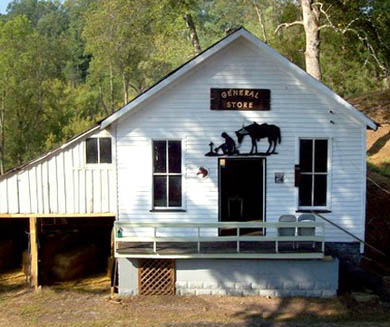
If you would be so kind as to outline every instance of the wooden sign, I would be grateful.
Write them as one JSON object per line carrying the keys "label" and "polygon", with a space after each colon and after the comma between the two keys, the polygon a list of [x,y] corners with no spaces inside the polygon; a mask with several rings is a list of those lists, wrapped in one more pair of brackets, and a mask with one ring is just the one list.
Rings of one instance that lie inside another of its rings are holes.
{"label": "wooden sign", "polygon": [[269,89],[226,89],[212,88],[210,91],[210,106],[211,110],[226,110],[253,111],[263,111],[270,110],[270,93],[271,93]]}

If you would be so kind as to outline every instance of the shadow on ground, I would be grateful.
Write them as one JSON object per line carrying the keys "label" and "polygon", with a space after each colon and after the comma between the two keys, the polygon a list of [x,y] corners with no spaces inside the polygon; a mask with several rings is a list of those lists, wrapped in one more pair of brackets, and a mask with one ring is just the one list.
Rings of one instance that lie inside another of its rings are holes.
{"label": "shadow on ground", "polygon": [[390,139],[390,133],[386,133],[386,134],[377,139],[373,145],[371,146],[367,152],[368,156],[372,156],[380,152],[381,150],[386,144]]}

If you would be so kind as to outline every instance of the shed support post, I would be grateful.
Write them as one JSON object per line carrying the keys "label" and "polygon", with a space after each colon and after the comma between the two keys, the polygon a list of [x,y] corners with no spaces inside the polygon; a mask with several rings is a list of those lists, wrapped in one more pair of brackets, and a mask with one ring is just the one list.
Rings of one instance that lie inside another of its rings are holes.
{"label": "shed support post", "polygon": [[38,288],[38,258],[37,225],[37,218],[35,217],[30,217],[29,220],[30,242],[30,264],[31,262],[30,269],[30,284],[36,291]]}

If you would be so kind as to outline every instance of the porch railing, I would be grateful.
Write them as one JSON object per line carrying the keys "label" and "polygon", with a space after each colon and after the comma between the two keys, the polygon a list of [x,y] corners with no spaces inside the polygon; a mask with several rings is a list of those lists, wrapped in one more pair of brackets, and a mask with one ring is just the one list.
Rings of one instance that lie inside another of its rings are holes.
{"label": "porch railing", "polygon": [[[291,223],[269,222],[226,222],[204,223],[173,223],[115,222],[114,228],[115,238],[115,256],[119,258],[174,258],[178,259],[193,258],[253,258],[286,259],[323,259],[325,243],[325,224],[321,222],[297,222]],[[213,236],[203,235],[206,230],[216,235],[219,231],[228,229],[235,231],[235,235],[223,236]],[[241,235],[242,229],[262,231],[257,235]],[[279,232],[286,228],[295,231],[293,236],[281,236]],[[299,229],[306,230],[311,229],[314,233],[306,236],[298,235]],[[228,243],[235,243],[234,250],[223,247]],[[159,235],[164,229],[170,229],[169,235]],[[248,251],[248,246],[243,249],[242,244],[251,245]],[[189,244],[195,245],[192,249],[188,249]],[[210,252],[210,246],[214,250]],[[265,244],[269,246],[260,246]]]}

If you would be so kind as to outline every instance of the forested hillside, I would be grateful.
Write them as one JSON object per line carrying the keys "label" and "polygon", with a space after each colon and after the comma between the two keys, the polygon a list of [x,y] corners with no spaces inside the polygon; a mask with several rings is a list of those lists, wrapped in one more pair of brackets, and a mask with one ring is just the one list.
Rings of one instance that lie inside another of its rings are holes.
{"label": "forested hillside", "polygon": [[303,68],[311,61],[310,65],[320,63],[317,78],[344,97],[369,92],[380,91],[389,87],[390,61],[390,0],[325,0],[320,2],[311,0],[126,0],[15,0],[8,5],[7,14],[0,16],[0,172],[27,161],[89,127],[96,121],[122,106],[169,72],[225,35],[228,31],[243,26],[251,32]]}

